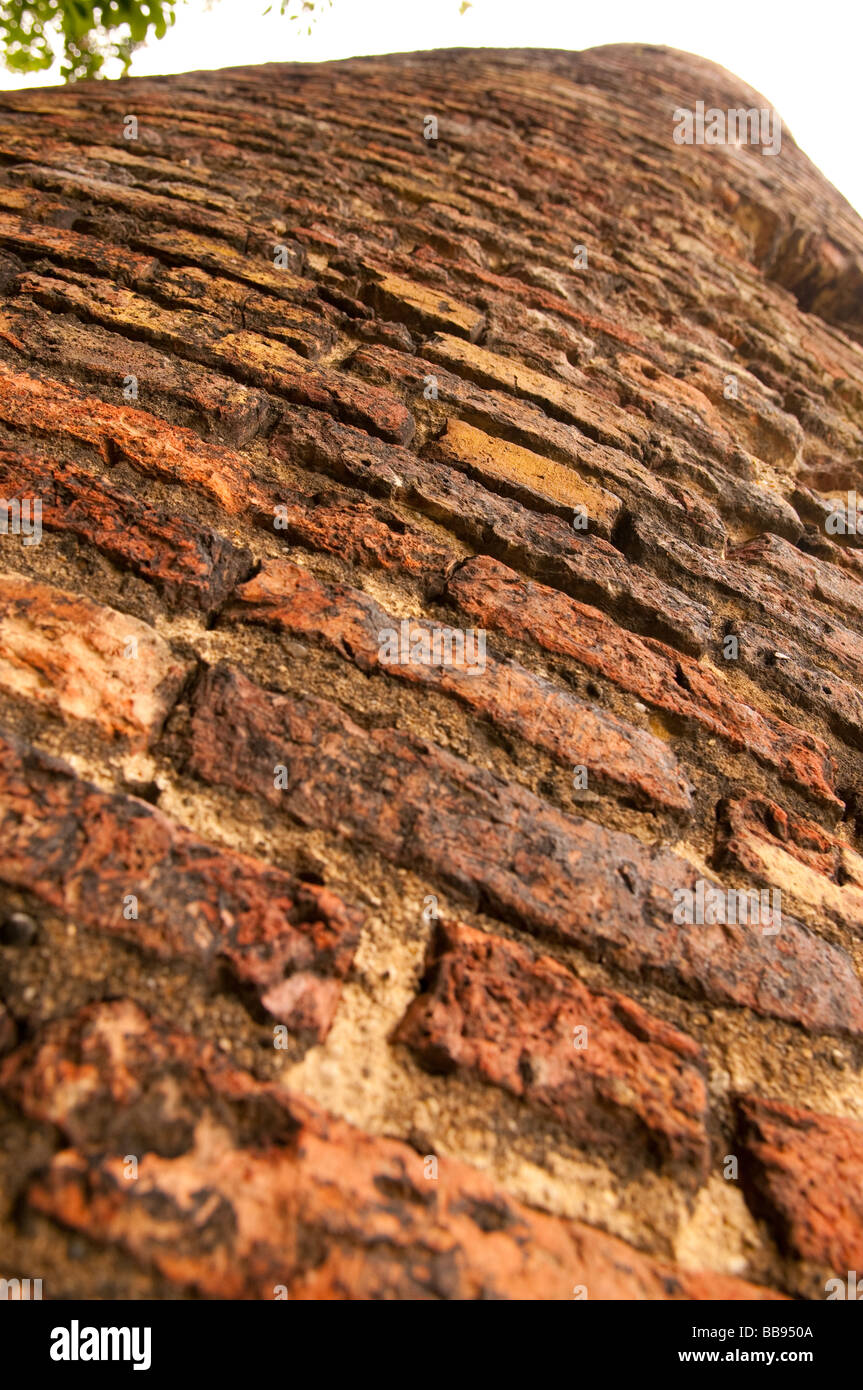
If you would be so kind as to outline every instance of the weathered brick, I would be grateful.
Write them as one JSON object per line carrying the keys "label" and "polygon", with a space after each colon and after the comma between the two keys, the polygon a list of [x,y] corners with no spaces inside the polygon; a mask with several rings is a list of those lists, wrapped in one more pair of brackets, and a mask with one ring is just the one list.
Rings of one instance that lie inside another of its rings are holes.
{"label": "weathered brick", "polygon": [[[421,992],[411,1005],[392,1038],[409,1046],[432,1072],[474,1075],[523,1099],[530,1109],[553,1116],[577,1143],[652,1165],[656,1158],[673,1168],[684,1183],[698,1186],[706,1176],[709,1148],[706,1130],[707,1089],[698,1068],[699,1048],[687,1037],[619,994],[595,994],[550,956],[537,957],[520,945],[455,922],[442,922],[429,950]],[[587,1030],[576,1047],[575,1032]]]}
{"label": "weathered brick", "polygon": [[729,556],[739,564],[755,565],[768,571],[782,583],[793,587],[793,591],[826,606],[830,610],[843,612],[858,623],[863,617],[863,583],[856,582],[847,571],[828,561],[803,552],[777,535],[760,535],[729,551]]}
{"label": "weathered brick", "polygon": [[[591,1299],[771,1299],[774,1293],[732,1277],[681,1270],[580,1222],[549,1216],[512,1199],[488,1178],[455,1160],[441,1158],[435,1178],[425,1177],[423,1157],[399,1140],[373,1137],[277,1086],[258,1083],[215,1051],[149,1018],[127,1000],[95,1006],[50,1026],[1,1065],[0,1086],[30,1114],[56,1124],[77,1148],[63,1150],[28,1189],[31,1206],[98,1241],[118,1244],[137,1259],[155,1266],[178,1287],[218,1298],[273,1299],[278,1285],[293,1299],[572,1299],[575,1286],[583,1285]],[[136,1181],[124,1177],[125,1154],[139,1155]]]}
{"label": "weathered brick", "polygon": [[322,311],[323,305],[318,303],[313,310],[307,299],[301,304],[294,304],[285,299],[265,294],[195,266],[160,271],[154,282],[154,290],[162,301],[231,322],[238,326],[284,341],[303,358],[316,359],[335,344],[337,333]]}
{"label": "weathered brick", "polygon": [[45,529],[81,537],[122,568],[128,568],[159,587],[171,607],[185,601],[210,615],[220,607],[236,583],[253,567],[250,553],[232,546],[224,537],[185,518],[148,506],[132,495],[110,485],[81,468],[32,455],[0,450],[0,493],[5,498],[40,498],[42,506],[42,524]]}
{"label": "weathered brick", "polygon": [[849,1271],[863,1272],[863,1124],[853,1120],[818,1114],[773,1100],[745,1096],[740,1101],[741,1130],[740,1141],[745,1152],[740,1175],[751,1204],[771,1221],[784,1250],[799,1259],[810,1261],[845,1280]]}
{"label": "weathered brick", "polygon": [[236,452],[202,441],[192,430],[170,425],[141,409],[111,405],[45,376],[16,372],[0,361],[0,419],[17,431],[53,438],[70,438],[94,446],[109,465],[122,456],[147,475],[182,484],[213,498],[231,515],[244,510],[260,495],[252,480],[248,465]]}
{"label": "weathered brick", "polygon": [[141,285],[150,280],[158,269],[158,261],[151,256],[139,255],[122,246],[115,246],[100,237],[89,236],[64,228],[41,225],[14,216],[0,215],[0,244],[24,256],[50,257],[54,263],[64,264],[113,279],[123,284]]}
{"label": "weathered brick", "polygon": [[68,368],[87,379],[115,388],[118,404],[128,376],[135,376],[140,408],[160,409],[166,397],[193,412],[204,433],[222,442],[241,446],[255,437],[273,417],[274,410],[266,395],[193,363],[174,360],[150,346],[81,322],[48,313],[26,300],[20,309],[0,315],[0,329],[26,357],[49,369],[60,355]]}
{"label": "weathered brick", "polygon": [[439,363],[482,386],[503,391],[538,405],[549,415],[575,425],[597,442],[628,452],[647,439],[647,430],[643,422],[606,402],[600,402],[592,395],[526,367],[521,363],[444,334],[438,334],[425,344],[423,351],[428,360]]}
{"label": "weathered brick", "polygon": [[477,556],[458,566],[448,581],[446,593],[466,614],[515,638],[529,637],[546,650],[569,657],[658,708],[694,722],[739,749],[745,749],[790,782],[835,805],[833,760],[824,741],[773,716],[753,709],[736,698],[709,666],[695,661],[650,638],[640,638],[617,627],[604,614],[550,588],[525,579],[488,556]]}
{"label": "weathered brick", "polygon": [[330,412],[361,428],[401,443],[409,442],[414,432],[413,416],[395,396],[373,385],[333,372],[309,368],[307,361],[286,344],[243,329],[232,330],[221,321],[192,310],[169,310],[126,288],[78,276],[76,281],[29,274],[21,277],[21,291],[49,309],[81,314],[108,328],[142,337],[192,360],[235,373],[241,379],[274,392],[299,405]]}
{"label": "weathered brick", "polygon": [[452,528],[461,538],[585,600],[604,603],[628,625],[659,633],[686,650],[701,652],[710,636],[711,620],[707,609],[626,560],[615,547],[590,533],[576,532],[558,517],[530,512],[519,502],[488,491],[457,470],[430,459],[419,459],[406,449],[383,443],[324,416],[286,410],[272,440],[274,452],[382,497],[393,498]]}
{"label": "weathered brick", "polygon": [[[204,673],[192,695],[191,726],[178,742],[187,769],[210,783],[253,792],[303,826],[322,828],[372,848],[391,861],[436,878],[467,896],[475,904],[525,927],[529,932],[572,942],[628,972],[653,979],[671,989],[721,1005],[741,1005],[818,1031],[863,1034],[863,991],[846,955],[783,913],[780,933],[767,936],[757,926],[677,925],[673,922],[675,889],[693,889],[698,876],[688,863],[668,851],[645,847],[634,837],[562,814],[525,789],[476,768],[427,741],[385,729],[361,730],[340,708],[325,701],[271,694],[222,664]],[[274,788],[273,767],[287,767],[288,791]]]}
{"label": "weathered brick", "polygon": [[[6,736],[0,740],[0,881],[25,889],[85,927],[121,938],[159,957],[192,959],[209,969],[224,963],[239,982],[251,988],[266,1011],[299,1033],[318,1041],[326,1035],[359,937],[360,915],[330,890],[293,879],[289,874],[248,856],[208,843],[137,798],[105,792],[75,777],[68,766]],[[137,899],[137,918],[124,916],[130,897]]]}
{"label": "weathered brick", "polygon": [[725,800],[718,809],[717,862],[739,868],[755,881],[778,886],[819,915],[825,915],[859,935],[863,935],[863,858],[846,842],[836,838],[817,823],[789,812],[772,801],[758,797]]}
{"label": "weathered brick", "polygon": [[618,528],[617,541],[630,560],[652,570],[690,595],[716,594],[716,603],[730,596],[736,613],[741,607],[747,615],[768,625],[776,646],[787,634],[817,658],[823,652],[860,681],[863,676],[863,659],[858,635],[832,614],[828,615],[810,602],[799,602],[787,582],[775,579],[768,571],[728,558],[718,559],[703,548],[680,538],[670,526],[628,515],[625,537]]}
{"label": "weathered brick", "polygon": [[10,1051],[15,1045],[17,1041],[17,1030],[14,1021],[5,1006],[0,1002],[0,1057]]}
{"label": "weathered brick", "polygon": [[[131,230],[130,240],[133,245],[156,254],[161,262],[200,267],[250,285],[276,297],[291,299],[304,299],[315,292],[315,283],[284,268],[275,268],[272,250],[268,259],[245,255],[223,242],[176,228],[152,228],[142,225]],[[273,248],[283,239],[274,236]]]}
{"label": "weathered brick", "polygon": [[853,679],[844,679],[834,668],[842,662],[820,660],[806,650],[787,632],[779,632],[764,623],[736,620],[728,624],[738,640],[738,665],[754,682],[784,697],[792,707],[810,711],[820,717],[834,734],[856,749],[863,749],[863,693],[853,671],[847,674]]}
{"label": "weathered brick", "polygon": [[0,574],[0,687],[17,698],[45,706],[67,718],[93,722],[107,734],[128,739],[135,744],[147,744],[157,736],[191,668],[175,656],[166,642],[149,625],[91,600],[17,574]]}
{"label": "weathered brick", "polygon": [[67,199],[82,198],[91,204],[100,204],[119,209],[141,220],[153,222],[158,220],[223,238],[238,248],[244,248],[249,230],[239,219],[222,217],[210,209],[191,206],[175,199],[161,197],[146,190],[65,170],[32,165],[19,175],[23,182],[56,192]]}
{"label": "weathered brick", "polygon": [[[223,990],[232,976],[250,1010],[229,1029],[232,1050],[251,1059],[274,997],[306,1045],[324,1034],[346,967],[275,965],[262,922],[297,943],[304,926],[269,907],[268,888],[242,889],[186,841],[154,862],[152,808],[117,811],[66,898],[58,845],[85,857],[94,814],[63,802],[76,778],[52,767],[0,826],[14,881],[0,886],[1,997],[27,1042],[2,1108],[12,1161],[1,1165],[0,1236],[62,1296],[264,1296],[283,1281],[294,1297],[566,1297],[582,1281],[594,1297],[718,1297],[747,1287],[695,1275],[559,1217],[582,1206],[648,1250],[757,1275],[800,1296],[822,1298],[831,1268],[799,1252],[755,1184],[757,1165],[733,1132],[726,1080],[742,1066],[791,1106],[808,1105],[836,1063],[822,1108],[851,1114],[863,1002],[858,974],[863,688],[863,539],[824,531],[828,503],[857,487],[863,450],[861,223],[789,139],[779,161],[674,145],[668,115],[697,92],[721,109],[758,106],[756,95],[706,61],[669,50],[621,45],[585,53],[454,51],[6,93],[0,109],[0,492],[24,493],[19,469],[34,467],[52,534],[39,550],[0,533],[5,568],[122,608],[126,589],[177,651],[226,661],[232,680],[198,666],[158,736],[60,726],[46,704],[0,693],[16,724],[46,747],[80,738],[75,764],[186,808],[196,829],[230,808],[232,843],[257,841],[311,884],[335,873],[376,912],[333,1036],[283,1077],[364,1123],[366,1136],[228,1067],[213,1048],[137,1019],[127,1003],[70,1017],[82,998],[118,997],[135,942],[169,986],[198,977],[208,1037],[222,1039]],[[386,1040],[410,997],[411,921],[442,890],[450,910],[484,926],[482,970],[463,942],[433,961],[423,998],[461,1075],[428,1080],[429,1055]],[[368,642],[385,611],[490,628],[482,682],[454,668],[393,674]],[[786,911],[776,938],[744,926],[673,926],[674,897],[709,872],[738,895],[781,884]],[[830,1165],[804,1190],[805,1150],[821,1143],[814,1125],[795,1149],[795,1211],[827,1247],[857,1220],[821,1197]],[[704,1043],[715,1113],[691,1105],[703,1067],[597,978],[663,1017],[690,1017]],[[575,992],[612,1050],[574,1060],[554,1030]],[[116,924],[114,871],[163,896],[157,922]],[[591,769],[583,821],[547,803],[574,751]],[[441,1147],[484,1155],[496,1182],[441,1166],[439,1182],[423,1175],[422,1154]],[[27,1187],[61,1130],[73,1147],[32,1190],[50,1219],[30,1220]],[[225,601],[254,571],[206,527],[255,551],[255,578],[222,624]],[[691,811],[676,806],[676,756],[700,773]],[[272,584],[312,551],[325,585]],[[454,605],[463,579],[477,602],[500,603],[495,624]],[[462,753],[387,728],[390,710]],[[254,918],[241,964],[230,954],[244,903]],[[725,1149],[742,1157],[738,1188],[717,1177]],[[77,1260],[56,1220],[94,1236]],[[705,1128],[714,1150],[706,1189],[697,1191]],[[497,1181],[558,1215],[514,1208]],[[90,703],[118,695],[97,663]],[[495,599],[485,566],[511,567]],[[242,682],[244,653],[270,691]],[[530,954],[540,936],[568,968]],[[277,794],[273,766],[284,761],[294,782]],[[427,141],[423,111],[437,113],[441,138]],[[142,1160],[138,1185],[122,1171],[128,1153]],[[574,1162],[586,1187],[564,1192]],[[122,414],[126,375],[139,393]],[[589,532],[571,524],[586,501]]]}
{"label": "weathered brick", "polygon": [[724,380],[712,367],[700,362],[688,362],[686,373],[678,372],[673,376],[658,370],[655,363],[631,354],[621,354],[616,365],[644,404],[650,403],[652,418],[681,436],[691,439],[695,446],[709,456],[732,463],[741,446],[767,460],[791,465],[803,439],[797,420],[779,411],[764,392],[759,398],[760,382],[748,377],[742,398],[726,397],[723,393]]}
{"label": "weathered brick", "polygon": [[344,492],[309,491],[303,493],[279,491],[272,506],[256,515],[257,524],[268,531],[273,530],[287,542],[338,556],[352,564],[387,570],[422,580],[424,588],[439,590],[445,576],[459,558],[457,549],[433,538],[427,531],[406,522],[391,509],[361,496]]}
{"label": "weathered brick", "polygon": [[400,276],[388,273],[375,274],[374,278],[368,281],[365,287],[366,300],[386,317],[390,317],[426,331],[445,329],[475,341],[482,330],[485,321],[482,312],[456,300],[447,292],[410,281]]}
{"label": "weathered brick", "polygon": [[450,419],[444,436],[435,445],[435,457],[466,471],[468,475],[487,486],[513,497],[530,507],[553,512],[571,523],[574,507],[583,507],[587,514],[590,530],[608,539],[621,510],[621,500],[600,486],[586,481],[572,468],[535,454],[517,445],[493,438],[463,422]]}
{"label": "weathered brick", "polygon": [[[682,535],[721,548],[725,531],[717,512],[701,495],[677,482],[668,484],[627,452],[598,443],[573,425],[549,417],[537,404],[498,391],[486,390],[435,362],[383,347],[362,347],[349,359],[352,371],[390,390],[400,387],[409,399],[423,400],[430,376],[436,384],[438,405],[496,439],[503,439],[572,468],[618,495],[642,515],[669,523]],[[637,423],[628,413],[625,420]]]}
{"label": "weathered brick", "polygon": [[[257,622],[304,637],[312,637],[343,654],[362,669],[438,690],[459,700],[476,714],[544,749],[561,764],[586,766],[591,784],[613,790],[642,805],[687,812],[692,806],[689,784],[665,742],[581,700],[513,662],[503,662],[485,653],[479,667],[468,659],[459,661],[455,630],[423,621],[397,619],[364,593],[345,585],[326,585],[302,567],[281,561],[264,563],[259,573],[238,589],[234,606],[224,615]],[[413,644],[433,658],[435,640],[440,644],[440,659],[388,662],[380,657],[386,634],[393,634],[410,653]],[[452,643],[453,659],[447,661],[448,643]]]}

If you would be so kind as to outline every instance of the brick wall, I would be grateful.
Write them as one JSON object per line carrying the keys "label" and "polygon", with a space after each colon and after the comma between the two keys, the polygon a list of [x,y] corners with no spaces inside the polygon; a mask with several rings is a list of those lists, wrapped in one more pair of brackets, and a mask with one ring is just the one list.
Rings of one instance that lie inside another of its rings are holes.
{"label": "brick wall", "polygon": [[[863,486],[863,226],[783,131],[781,150],[674,143],[675,108],[765,106],[732,76],[697,58],[633,45],[581,53],[461,51],[96,84],[0,97],[0,735],[0,1275],[44,1279],[45,1297],[447,1298],[824,1298],[826,1280],[863,1267],[863,692],[861,538],[825,524],[834,499]],[[697,909],[736,896],[751,920]]]}

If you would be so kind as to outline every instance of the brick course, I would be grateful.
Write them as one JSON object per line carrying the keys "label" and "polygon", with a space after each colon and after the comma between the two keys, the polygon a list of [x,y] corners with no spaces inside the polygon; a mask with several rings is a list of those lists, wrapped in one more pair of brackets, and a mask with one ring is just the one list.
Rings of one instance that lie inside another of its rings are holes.
{"label": "brick course", "polygon": [[[724,1299],[824,1297],[828,1279],[863,1270],[860,1199],[863,921],[863,563],[860,537],[826,529],[831,506],[863,483],[863,226],[787,134],[768,171],[757,149],[675,146],[670,113],[697,93],[724,109],[764,100],[710,62],[664,49],[616,45],[584,53],[464,51],[234,70],[5,94],[0,117],[0,941],[0,1245],[17,1270],[44,1260],[47,1297],[86,1296],[343,1299]],[[677,907],[700,886],[720,895],[782,894],[781,923],[680,919]],[[481,665],[434,643],[469,630],[483,643]],[[407,641],[408,658],[385,654],[385,633]],[[17,524],[38,499],[40,536]],[[84,1259],[69,1256],[69,1232],[89,1237]],[[422,112],[438,115],[438,140],[424,140]]]}

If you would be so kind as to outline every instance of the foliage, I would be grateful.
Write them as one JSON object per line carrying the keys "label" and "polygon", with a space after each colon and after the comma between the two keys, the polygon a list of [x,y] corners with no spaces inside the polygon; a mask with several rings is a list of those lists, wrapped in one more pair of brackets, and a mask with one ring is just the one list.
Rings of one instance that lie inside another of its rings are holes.
{"label": "foliage", "polygon": [[176,0],[3,0],[0,4],[0,38],[4,63],[16,73],[50,70],[55,61],[55,51],[59,46],[61,58],[61,74],[66,81],[97,76],[107,58],[120,60],[124,74],[128,71],[134,51],[150,37],[162,38],[174,20]]}
{"label": "foliage", "polygon": [[[16,72],[39,72],[52,68],[59,53],[61,61],[60,75],[68,82],[101,75],[106,60],[118,60],[125,76],[128,72],[134,52],[151,38],[161,39],[174,22],[178,0],[0,0],[0,53],[7,68]],[[331,0],[281,0],[280,13],[310,29],[314,21]]]}

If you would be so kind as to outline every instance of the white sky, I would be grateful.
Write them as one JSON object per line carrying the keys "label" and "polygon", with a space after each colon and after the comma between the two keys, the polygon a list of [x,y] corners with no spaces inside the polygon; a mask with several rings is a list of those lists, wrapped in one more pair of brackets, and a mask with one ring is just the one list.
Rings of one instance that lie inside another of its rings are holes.
{"label": "white sky", "polygon": [[[722,4],[704,0],[478,0],[461,16],[458,0],[338,0],[317,20],[310,37],[279,13],[279,0],[274,0],[273,12],[264,16],[267,0],[188,0],[178,6],[176,24],[163,40],[153,42],[133,58],[132,75],[147,75],[275,61],[315,61],[359,55],[456,46],[583,48],[614,42],[660,43],[710,58],[733,72],[766,96],[806,153],[862,214],[863,210],[863,171],[857,110],[863,31],[862,0],[776,0],[770,5],[746,0]],[[22,79],[0,68],[0,89],[45,85],[52,78],[44,74]]]}

